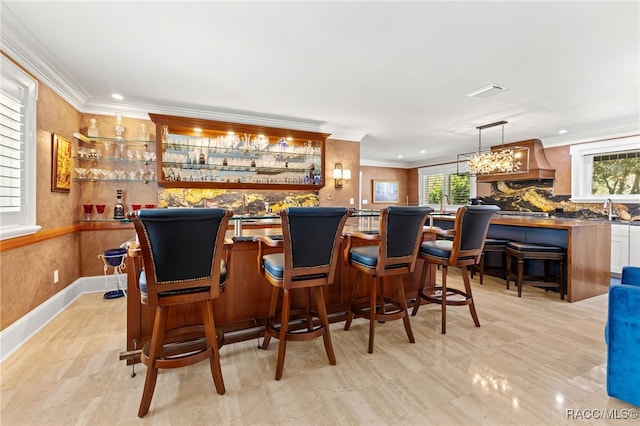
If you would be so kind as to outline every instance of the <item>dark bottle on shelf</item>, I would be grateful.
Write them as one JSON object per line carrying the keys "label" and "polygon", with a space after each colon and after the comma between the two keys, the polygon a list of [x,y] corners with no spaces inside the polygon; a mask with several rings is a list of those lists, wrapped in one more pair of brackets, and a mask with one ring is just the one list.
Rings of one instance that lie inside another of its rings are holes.
{"label": "dark bottle on shelf", "polygon": [[122,190],[118,188],[117,193],[117,201],[114,207],[114,219],[124,219],[125,217],[124,213],[125,211],[124,206],[122,203]]}

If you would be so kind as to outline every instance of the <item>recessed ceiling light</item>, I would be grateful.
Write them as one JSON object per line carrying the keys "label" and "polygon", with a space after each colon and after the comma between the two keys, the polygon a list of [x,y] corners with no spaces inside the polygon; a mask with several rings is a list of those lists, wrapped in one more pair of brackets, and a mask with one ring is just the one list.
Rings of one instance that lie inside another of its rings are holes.
{"label": "recessed ceiling light", "polygon": [[506,87],[495,84],[489,84],[489,85],[475,90],[466,94],[464,96],[475,98],[484,98],[492,96],[502,91],[506,90]]}
{"label": "recessed ceiling light", "polygon": [[420,154],[425,154],[426,152],[426,150],[422,150],[421,149]]}
{"label": "recessed ceiling light", "polygon": [[400,159],[404,157],[402,155],[398,155],[399,160]]}
{"label": "recessed ceiling light", "polygon": [[118,100],[123,100],[124,98],[121,94],[115,93],[113,93],[112,96],[113,99]]}
{"label": "recessed ceiling light", "polygon": [[202,129],[200,128],[194,128],[193,130],[196,132],[202,132]]}
{"label": "recessed ceiling light", "polygon": [[559,134],[563,134],[567,133],[567,130],[563,129],[562,129],[558,131]]}

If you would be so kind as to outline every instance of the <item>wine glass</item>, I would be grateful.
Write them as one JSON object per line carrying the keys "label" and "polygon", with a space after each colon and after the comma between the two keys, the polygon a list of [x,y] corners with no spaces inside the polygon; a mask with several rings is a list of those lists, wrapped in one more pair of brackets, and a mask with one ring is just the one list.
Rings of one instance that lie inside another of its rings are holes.
{"label": "wine glass", "polygon": [[92,213],[94,205],[92,204],[83,204],[83,208],[85,216],[85,220],[91,220],[92,218]]}
{"label": "wine glass", "polygon": [[99,216],[98,217],[99,220],[104,220],[104,214],[106,206],[107,205],[95,205],[96,209],[97,212]]}
{"label": "wine glass", "polygon": [[88,170],[89,169],[83,168],[77,168],[73,169],[78,173],[80,179],[86,179],[86,174]]}

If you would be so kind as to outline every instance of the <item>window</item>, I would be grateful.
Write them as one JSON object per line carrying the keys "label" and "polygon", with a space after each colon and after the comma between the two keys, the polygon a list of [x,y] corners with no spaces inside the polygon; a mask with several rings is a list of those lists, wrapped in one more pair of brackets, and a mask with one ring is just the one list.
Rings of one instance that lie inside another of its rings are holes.
{"label": "window", "polygon": [[609,198],[617,202],[640,202],[640,136],[574,145],[570,147],[572,166],[572,202],[599,202]]}
{"label": "window", "polygon": [[458,175],[456,172],[456,167],[454,163],[453,165],[446,165],[420,168],[419,172],[420,186],[420,204],[427,205],[437,205],[439,208],[443,194],[446,194],[449,198],[451,206],[467,205],[470,194],[470,178],[468,173]]}
{"label": "window", "polygon": [[37,82],[2,55],[0,94],[0,240],[35,233],[40,227],[36,225],[35,168]]}

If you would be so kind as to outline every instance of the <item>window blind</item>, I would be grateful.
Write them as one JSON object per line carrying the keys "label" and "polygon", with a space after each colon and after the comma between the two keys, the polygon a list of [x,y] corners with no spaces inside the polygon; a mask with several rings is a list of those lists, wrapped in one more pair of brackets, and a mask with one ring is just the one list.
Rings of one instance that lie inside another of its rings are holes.
{"label": "window blind", "polygon": [[24,89],[3,76],[0,91],[0,213],[20,212],[24,204],[24,107],[23,103]]}

